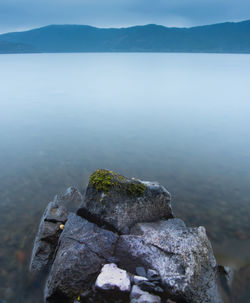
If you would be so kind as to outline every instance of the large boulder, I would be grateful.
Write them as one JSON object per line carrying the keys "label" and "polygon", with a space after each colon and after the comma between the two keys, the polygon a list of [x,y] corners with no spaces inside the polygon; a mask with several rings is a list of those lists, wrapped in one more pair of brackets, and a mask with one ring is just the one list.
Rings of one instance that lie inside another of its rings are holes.
{"label": "large boulder", "polygon": [[111,261],[114,251],[115,245],[118,239],[118,235],[110,231],[99,228],[98,226],[72,213],[70,213],[68,220],[60,237],[55,259],[51,268],[45,289],[45,302],[72,302],[72,298],[76,297],[89,288],[95,281],[101,269],[102,265]]}
{"label": "large boulder", "polygon": [[99,169],[91,175],[84,200],[80,208],[77,213],[81,216],[106,228],[117,231],[120,233],[128,233],[131,226],[139,222],[148,222],[163,219],[173,218],[173,215],[170,202],[171,198],[169,192],[162,186],[157,183],[140,181],[136,179],[130,179],[108,170]]}
{"label": "large boulder", "polygon": [[59,195],[55,196],[54,200],[48,204],[41,219],[38,231],[35,239],[31,257],[30,268],[31,272],[40,272],[46,269],[51,263],[58,241],[60,235],[62,231],[64,225],[67,220],[68,216],[69,210],[78,208],[82,201],[82,196],[80,192],[74,187],[69,187],[63,195]]}
{"label": "large boulder", "polygon": [[222,302],[220,295],[217,288],[216,279],[217,268],[211,245],[206,235],[204,227],[192,228],[187,228],[184,222],[179,219],[171,219],[152,223],[140,223],[135,225],[131,230],[131,235],[121,235],[117,244],[116,251],[116,255],[119,260],[119,266],[125,268],[134,274],[137,266],[143,266],[147,269],[152,269],[159,273],[161,280],[161,286],[164,290],[166,295],[173,299],[192,303],[215,303]]}

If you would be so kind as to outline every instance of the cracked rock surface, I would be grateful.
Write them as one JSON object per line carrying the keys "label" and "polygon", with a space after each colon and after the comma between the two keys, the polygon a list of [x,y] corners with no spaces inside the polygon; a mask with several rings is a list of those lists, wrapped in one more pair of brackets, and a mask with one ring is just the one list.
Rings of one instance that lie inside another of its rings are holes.
{"label": "cracked rock surface", "polygon": [[36,238],[34,244],[30,265],[30,270],[33,272],[40,272],[46,269],[50,264],[54,254],[59,237],[61,233],[60,225],[65,223],[67,219],[68,215],[67,209],[62,205],[59,204],[57,200],[49,203],[42,217]]}
{"label": "cracked rock surface", "polygon": [[216,279],[217,268],[211,245],[207,237],[203,227],[193,228],[187,228],[184,222],[179,219],[169,219],[169,220],[150,223],[140,223],[135,225],[131,231],[131,235],[122,235],[119,239],[116,250],[116,254],[119,259],[118,265],[134,273],[137,266],[142,266],[156,270],[159,274],[161,278],[161,283],[165,291],[173,298],[177,300],[183,299],[189,302],[197,303],[208,302],[222,302],[217,288]]}
{"label": "cracked rock surface", "polygon": [[70,209],[76,209],[82,202],[82,196],[80,192],[74,187],[69,187],[63,195],[59,195],[55,196],[54,200],[48,204],[41,219],[39,227],[34,243],[30,264],[30,270],[33,272],[40,272],[46,269],[51,263],[62,229],[60,229],[60,225],[66,223]]}
{"label": "cracked rock surface", "polygon": [[72,298],[76,296],[81,292],[88,289],[94,282],[101,269],[102,265],[108,262],[109,258],[113,255],[115,244],[118,238],[118,235],[110,231],[99,228],[98,226],[72,213],[70,213],[68,220],[60,237],[56,256],[50,271],[45,290],[45,302],[57,302],[58,298],[63,298],[63,302],[71,302]]}

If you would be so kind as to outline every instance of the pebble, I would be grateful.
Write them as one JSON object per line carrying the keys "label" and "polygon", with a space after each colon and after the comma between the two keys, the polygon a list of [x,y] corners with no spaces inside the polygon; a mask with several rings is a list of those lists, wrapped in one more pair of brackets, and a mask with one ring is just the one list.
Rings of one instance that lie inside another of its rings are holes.
{"label": "pebble", "polygon": [[147,279],[147,276],[146,271],[144,267],[136,267],[136,272],[138,276],[146,277]]}
{"label": "pebble", "polygon": [[153,295],[140,289],[137,285],[134,285],[131,292],[130,297],[130,303],[161,303],[161,298],[158,296]]}
{"label": "pebble", "polygon": [[134,284],[138,285],[141,281],[148,281],[148,279],[144,277],[140,276],[136,276],[136,274],[133,278],[133,280]]}
{"label": "pebble", "polygon": [[64,229],[64,224],[62,224],[58,227],[62,230]]}

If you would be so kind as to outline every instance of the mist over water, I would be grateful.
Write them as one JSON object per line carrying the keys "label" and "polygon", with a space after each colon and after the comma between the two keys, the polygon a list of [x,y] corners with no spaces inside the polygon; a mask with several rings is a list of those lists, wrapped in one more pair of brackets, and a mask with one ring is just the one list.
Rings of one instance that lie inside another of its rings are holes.
{"label": "mist over water", "polygon": [[[97,168],[108,168],[130,177],[160,182],[172,193],[174,213],[190,226],[205,225],[219,262],[237,267],[250,262],[250,138],[249,133],[250,99],[249,85],[250,75],[250,55],[184,54],[84,54],[0,55],[0,252],[0,298],[12,303],[18,294],[19,302],[26,302],[41,294],[41,285],[28,278],[27,268],[36,230],[45,206],[56,194],[64,191],[68,186],[77,185],[82,192],[86,187],[89,175]],[[28,279],[22,282],[24,276]]]}

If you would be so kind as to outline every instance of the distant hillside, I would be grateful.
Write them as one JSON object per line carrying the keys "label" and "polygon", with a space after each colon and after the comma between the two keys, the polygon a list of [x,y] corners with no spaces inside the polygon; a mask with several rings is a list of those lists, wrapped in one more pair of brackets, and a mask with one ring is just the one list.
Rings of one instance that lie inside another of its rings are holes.
{"label": "distant hillside", "polygon": [[0,40],[0,54],[17,53],[26,53],[37,52],[37,50],[33,47],[32,46],[21,43],[17,43],[5,41],[1,40],[1,37]]}
{"label": "distant hillside", "polygon": [[40,28],[22,32],[9,33],[0,35],[0,53],[50,52],[205,52],[228,53],[250,53],[250,20],[236,23],[225,23],[188,28],[172,28],[156,25],[135,26],[128,28],[116,28],[104,29],[81,25],[52,25]]}

